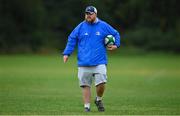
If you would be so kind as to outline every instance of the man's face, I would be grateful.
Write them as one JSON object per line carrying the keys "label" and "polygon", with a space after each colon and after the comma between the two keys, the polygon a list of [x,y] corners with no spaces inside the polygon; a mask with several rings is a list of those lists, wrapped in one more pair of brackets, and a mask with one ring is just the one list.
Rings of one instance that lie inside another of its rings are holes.
{"label": "man's face", "polygon": [[85,15],[85,20],[88,22],[93,23],[96,19],[97,16],[96,13],[90,13],[86,12]]}

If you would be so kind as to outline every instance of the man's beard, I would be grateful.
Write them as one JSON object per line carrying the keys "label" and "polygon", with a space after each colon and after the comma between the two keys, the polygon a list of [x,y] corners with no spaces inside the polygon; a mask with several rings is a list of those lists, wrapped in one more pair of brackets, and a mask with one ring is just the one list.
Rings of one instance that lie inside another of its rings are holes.
{"label": "man's beard", "polygon": [[86,21],[90,23],[94,23],[95,21],[95,19],[89,19],[91,20],[85,19]]}

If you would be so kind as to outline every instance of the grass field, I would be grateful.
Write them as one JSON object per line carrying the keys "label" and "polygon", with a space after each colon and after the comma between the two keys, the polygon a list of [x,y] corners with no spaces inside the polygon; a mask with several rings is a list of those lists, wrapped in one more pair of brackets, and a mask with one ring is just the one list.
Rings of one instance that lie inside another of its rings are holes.
{"label": "grass field", "polygon": [[[48,56],[42,55],[1,55],[0,58],[0,114],[32,114],[30,115],[48,114],[52,115],[57,114],[68,114],[70,115],[75,114],[79,115],[86,114],[84,111],[82,101],[81,90],[78,85],[76,61],[76,57],[72,56],[67,64],[63,64],[61,56],[55,55]],[[98,115],[103,114],[124,114],[128,115],[135,114],[135,115],[142,114],[154,114],[158,115],[165,114],[167,115],[180,114],[180,56],[170,55],[150,54],[152,55],[116,55],[109,57],[108,74],[108,82],[104,97],[104,102],[106,111],[102,113],[98,112],[93,102],[95,95],[94,87],[92,87],[93,91],[91,108],[91,112],[87,114],[94,114]]]}

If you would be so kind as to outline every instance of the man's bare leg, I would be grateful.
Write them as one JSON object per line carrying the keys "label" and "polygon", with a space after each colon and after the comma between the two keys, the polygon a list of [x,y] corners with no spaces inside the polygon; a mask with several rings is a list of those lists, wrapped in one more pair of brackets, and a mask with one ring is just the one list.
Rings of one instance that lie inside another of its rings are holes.
{"label": "man's bare leg", "polygon": [[95,103],[99,111],[101,112],[105,111],[105,109],[102,102],[102,97],[104,93],[105,87],[105,83],[102,83],[96,86],[96,91],[97,97],[96,95]]}
{"label": "man's bare leg", "polygon": [[[87,111],[90,111],[90,102],[91,94],[91,90],[89,86],[83,86],[82,89],[83,99],[85,110],[85,111],[89,112]],[[87,108],[88,108],[88,109],[87,110]]]}

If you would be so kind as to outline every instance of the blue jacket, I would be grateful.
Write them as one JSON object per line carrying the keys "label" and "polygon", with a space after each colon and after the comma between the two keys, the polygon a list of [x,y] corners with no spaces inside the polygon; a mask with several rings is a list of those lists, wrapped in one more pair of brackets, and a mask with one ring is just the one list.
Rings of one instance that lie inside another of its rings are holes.
{"label": "blue jacket", "polygon": [[105,22],[97,18],[96,22],[94,23],[89,23],[85,21],[81,22],[71,33],[68,38],[68,41],[65,49],[63,53],[63,55],[71,55],[74,50],[76,45],[78,46],[78,57],[77,55],[78,61],[78,66],[95,66],[101,64],[107,64],[107,58],[106,47],[104,43],[104,38],[108,35],[110,34],[114,36],[115,38],[115,45],[118,47],[120,47],[120,36],[118,32],[115,29]]}

